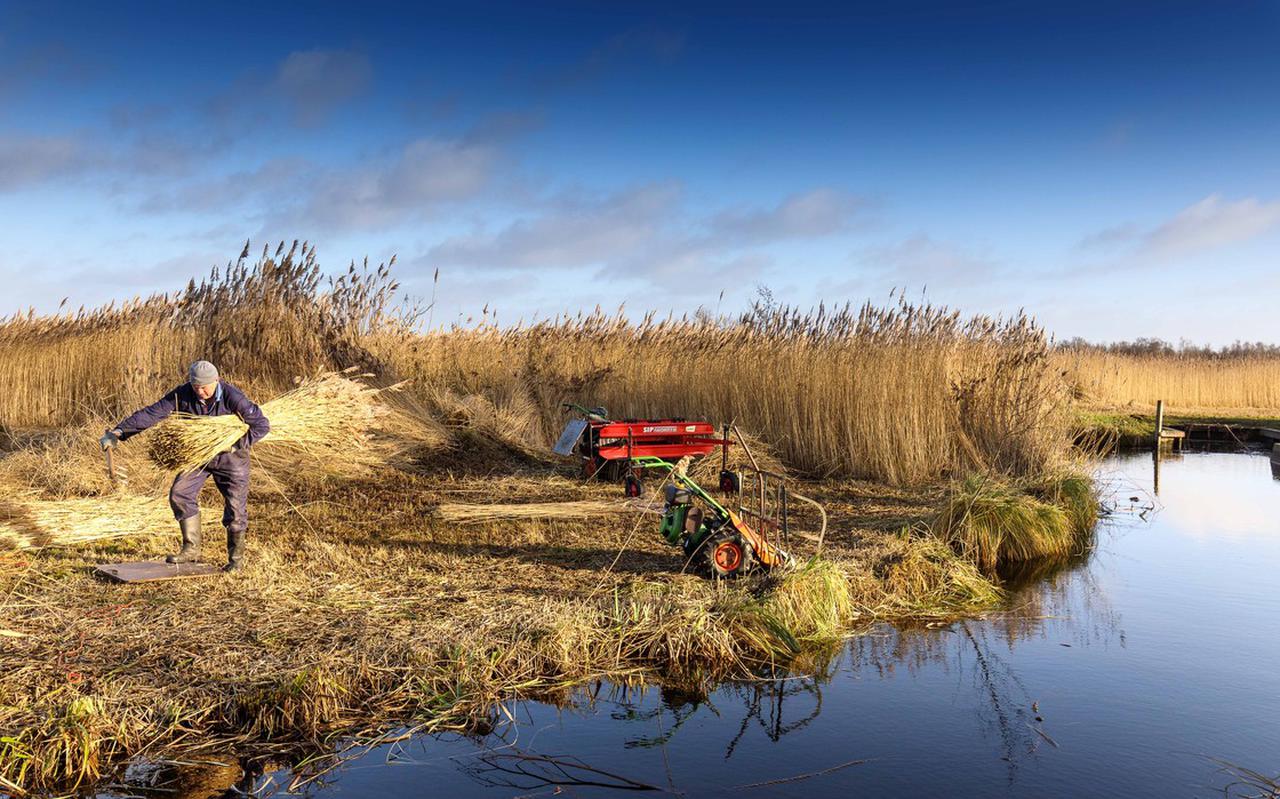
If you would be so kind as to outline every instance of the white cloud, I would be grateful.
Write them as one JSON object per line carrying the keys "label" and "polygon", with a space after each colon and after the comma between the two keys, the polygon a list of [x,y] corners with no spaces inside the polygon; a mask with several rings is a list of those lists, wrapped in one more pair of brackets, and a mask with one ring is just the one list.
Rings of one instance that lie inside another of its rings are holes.
{"label": "white cloud", "polygon": [[292,52],[279,64],[271,87],[289,103],[292,117],[297,125],[309,127],[321,123],[339,106],[363,93],[371,82],[372,68],[366,55],[355,51],[314,49]]}
{"label": "white cloud", "polygon": [[492,269],[566,269],[594,267],[603,278],[637,279],[695,274],[703,278],[759,275],[773,261],[759,249],[778,241],[817,238],[847,231],[861,200],[831,189],[818,189],[789,196],[773,206],[763,208],[739,207],[701,216],[688,213],[683,206],[683,188],[676,182],[644,184],[605,195],[576,194],[559,196],[543,202],[542,207],[496,231],[481,229],[445,240],[429,250],[423,260],[434,265],[460,265]]}
{"label": "white cloud", "polygon": [[1153,256],[1176,257],[1238,244],[1280,228],[1280,201],[1265,202],[1252,197],[1234,201],[1224,200],[1221,194],[1214,193],[1183,209],[1163,223],[1146,228],[1130,223],[1122,224],[1084,236],[1078,245],[1080,249],[1105,249],[1134,244],[1137,254]]}
{"label": "white cloud", "polygon": [[899,286],[934,286],[945,287],[970,286],[991,280],[1001,271],[999,264],[990,258],[975,254],[957,245],[938,241],[925,234],[917,234],[892,246],[866,251],[861,258],[864,262],[879,269],[881,281],[888,280]]}
{"label": "white cloud", "polygon": [[362,163],[347,169],[335,170],[298,185],[296,193],[306,196],[300,206],[274,215],[269,226],[279,230],[302,228],[326,232],[383,229],[415,219],[442,204],[462,202],[476,198],[492,183],[499,156],[498,150],[492,146],[464,141],[423,138],[409,143],[390,159]]}
{"label": "white cloud", "polygon": [[85,165],[87,157],[81,142],[73,137],[52,135],[48,136],[18,136],[0,137],[0,190],[9,190],[41,182],[67,174]]}
{"label": "white cloud", "polygon": [[427,255],[428,261],[446,264],[499,268],[567,268],[594,265],[628,254],[635,254],[653,247],[660,240],[663,224],[674,216],[681,194],[680,185],[673,183],[657,183],[632,188],[599,198],[579,196],[557,198],[543,214],[515,221],[497,233],[478,232],[448,239],[431,249]]}
{"label": "white cloud", "polygon": [[1170,220],[1153,229],[1145,235],[1143,245],[1150,252],[1165,255],[1178,255],[1196,251],[1221,247],[1249,240],[1280,226],[1280,201],[1262,202],[1255,198],[1247,198],[1237,201],[1224,201],[1220,194],[1215,193],[1184,209]]}
{"label": "white cloud", "polygon": [[1140,228],[1136,224],[1126,223],[1101,230],[1086,236],[1078,243],[1078,248],[1083,250],[1104,249],[1130,243],[1142,235]]}
{"label": "white cloud", "polygon": [[771,209],[757,210],[735,210],[723,212],[712,219],[712,227],[719,235],[745,240],[778,240],[790,238],[807,238],[834,234],[847,231],[852,227],[857,214],[865,205],[865,201],[851,194],[828,188],[818,188],[803,193],[793,194]]}
{"label": "white cloud", "polygon": [[299,181],[311,167],[302,159],[279,158],[269,160],[255,168],[236,172],[162,191],[143,199],[139,205],[139,210],[150,213],[181,212],[185,213],[229,210],[263,196],[274,197],[286,196],[289,189],[297,186]]}

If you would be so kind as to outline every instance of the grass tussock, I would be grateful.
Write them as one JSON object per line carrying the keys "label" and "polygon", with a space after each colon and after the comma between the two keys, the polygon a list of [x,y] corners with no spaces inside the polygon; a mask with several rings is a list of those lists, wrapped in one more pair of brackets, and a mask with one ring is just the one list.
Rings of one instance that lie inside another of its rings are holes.
{"label": "grass tussock", "polygon": [[972,474],[952,486],[947,499],[932,525],[933,532],[962,556],[989,572],[999,565],[1045,558],[1063,559],[1081,550],[1097,519],[1098,507],[1091,480],[1073,474],[1056,478],[1041,478],[1037,484],[1029,487],[1016,482]]}
{"label": "grass tussock", "polygon": [[881,602],[880,613],[890,615],[929,616],[971,612],[993,606],[1003,598],[1001,590],[983,575],[974,563],[959,556],[945,543],[928,535],[918,535],[907,529],[894,538],[873,568],[875,581],[867,581],[873,600]]}
{"label": "grass tussock", "polygon": [[1048,503],[1062,509],[1067,516],[1071,531],[1078,537],[1088,535],[1095,527],[1099,519],[1100,505],[1094,481],[1087,475],[1077,472],[1066,471],[1044,476],[1030,483],[1030,489],[1035,496]]}

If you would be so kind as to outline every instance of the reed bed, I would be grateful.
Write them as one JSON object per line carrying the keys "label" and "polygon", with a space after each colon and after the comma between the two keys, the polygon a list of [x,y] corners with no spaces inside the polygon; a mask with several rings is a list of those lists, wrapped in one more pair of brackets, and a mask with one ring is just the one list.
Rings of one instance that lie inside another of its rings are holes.
{"label": "reed bed", "polygon": [[282,242],[273,252],[265,247],[256,261],[250,261],[248,245],[236,260],[178,291],[92,309],[65,310],[45,317],[28,310],[0,321],[0,428],[44,428],[74,424],[92,416],[116,418],[157,398],[172,387],[188,363],[198,359],[212,360],[227,377],[253,394],[289,390],[295,376],[353,367],[385,375],[386,369],[359,342],[374,332],[400,329],[414,314],[395,314],[398,285],[389,273],[393,262],[377,266],[351,264],[345,274],[326,279],[317,263],[315,246],[295,241],[289,247]]}
{"label": "reed bed", "polygon": [[562,402],[605,406],[614,417],[671,416],[731,421],[756,432],[787,466],[809,475],[867,477],[899,485],[933,480],[949,471],[986,470],[1021,475],[1052,467],[1068,448],[1067,385],[1051,364],[1045,333],[1028,317],[966,319],[947,309],[904,302],[888,307],[816,309],[808,315],[790,308],[758,308],[738,318],[629,319],[597,313],[527,326],[483,325],[415,335],[375,335],[366,340],[370,350],[421,385],[450,385],[459,394],[485,396],[497,403],[523,402],[535,415],[530,432],[547,447],[563,422]]}
{"label": "reed bed", "polygon": [[865,477],[903,486],[969,470],[1021,475],[1052,468],[1070,443],[1065,410],[1070,394],[1043,330],[1029,316],[966,318],[941,306],[907,303],[799,310],[761,304],[738,316],[632,319],[598,312],[527,325],[501,326],[484,321],[443,330],[422,330],[417,310],[401,306],[389,266],[355,268],[335,280],[323,281],[313,247],[295,245],[249,262],[247,249],[236,262],[181,292],[75,314],[15,316],[0,322],[0,424],[12,428],[70,425],[92,414],[114,418],[164,393],[189,361],[206,357],[249,392],[268,395],[288,388],[294,375],[355,366],[389,379],[411,378],[417,402],[443,422],[474,431],[477,447],[497,441],[524,454],[545,452],[564,421],[563,402],[605,406],[616,417],[678,416],[733,422],[756,433],[789,468],[808,475]]}
{"label": "reed bed", "polygon": [[1054,360],[1066,374],[1078,399],[1086,405],[1108,408],[1130,408],[1150,413],[1157,400],[1164,400],[1168,410],[1194,411],[1215,409],[1245,415],[1252,411],[1273,413],[1280,409],[1280,358],[1265,354],[1213,357],[1202,354],[1126,354],[1101,351],[1067,349],[1055,353]]}
{"label": "reed bed", "polygon": [[[855,502],[843,502],[823,555],[787,572],[725,585],[682,573],[682,559],[655,536],[618,523],[617,487],[594,488],[552,475],[545,453],[564,421],[563,402],[607,406],[614,417],[680,416],[736,423],[760,436],[757,454],[803,478],[841,476],[911,487],[969,473],[1016,485],[1026,500],[1057,509],[1065,528],[1075,519],[1058,496],[1076,491],[1054,483],[1070,441],[1064,413],[1071,394],[1043,332],[1029,316],[964,318],[948,309],[909,303],[813,310],[758,306],[737,317],[634,320],[598,313],[534,324],[421,330],[413,309],[396,310],[389,265],[323,281],[311,247],[296,244],[248,263],[248,254],[181,292],[94,311],[0,320],[0,420],[6,442],[30,427],[90,428],[162,395],[189,361],[206,357],[254,397],[289,391],[294,375],[352,369],[411,384],[385,400],[391,415],[383,419],[367,387],[342,386],[331,400],[293,393],[264,406],[274,430],[253,456],[291,470],[303,494],[257,496],[244,574],[194,585],[161,584],[123,602],[118,588],[92,582],[84,567],[105,557],[151,558],[161,539],[142,537],[3,554],[0,587],[6,644],[0,651],[0,779],[20,790],[87,787],[123,758],[192,742],[249,748],[326,740],[383,723],[466,730],[486,721],[506,697],[547,695],[594,678],[691,682],[746,676],[793,665],[874,620],[954,617],[993,606],[1002,596],[978,565],[1004,560],[1015,544],[891,533]],[[17,463],[54,451],[27,448],[0,460],[0,478],[31,491],[32,507],[11,500],[0,518],[15,537],[48,530],[140,529],[147,519],[72,517],[72,511],[153,513],[96,476],[59,489],[25,482]],[[199,465],[240,437],[236,419],[178,420],[154,433],[161,459],[171,470]],[[351,461],[367,426],[376,464],[393,461],[378,437],[402,424],[448,438],[438,451],[356,479],[329,480],[326,464]],[[95,451],[81,433],[66,436],[76,469],[98,469]],[[947,527],[959,536],[978,504],[975,493]],[[39,482],[57,484],[61,471],[49,470]]]}

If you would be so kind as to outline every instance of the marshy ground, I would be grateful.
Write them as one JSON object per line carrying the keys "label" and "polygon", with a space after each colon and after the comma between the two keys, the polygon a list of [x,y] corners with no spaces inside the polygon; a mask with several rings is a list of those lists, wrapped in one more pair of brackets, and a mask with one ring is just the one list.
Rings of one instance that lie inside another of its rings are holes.
{"label": "marshy ground", "polygon": [[[282,749],[388,723],[462,727],[482,722],[500,699],[544,695],[594,677],[693,684],[784,666],[838,640],[860,622],[886,618],[949,617],[991,606],[999,592],[971,566],[935,543],[901,533],[936,513],[942,489],[898,489],[852,480],[806,483],[803,490],[826,504],[831,518],[822,560],[780,581],[760,578],[717,584],[687,569],[679,552],[661,540],[653,514],[623,513],[596,518],[455,523],[440,517],[442,505],[620,500],[618,485],[584,482],[553,466],[530,464],[507,474],[387,473],[373,479],[281,484],[265,474],[256,479],[246,571],[231,577],[132,585],[105,583],[90,574],[95,563],[158,558],[176,547],[176,533],[167,526],[128,538],[78,546],[2,553],[0,593],[6,635],[0,661],[0,712],[11,735],[0,752],[0,767],[11,784],[34,786],[92,782],[126,755],[190,749]],[[216,511],[206,510],[206,560],[224,557]]]}

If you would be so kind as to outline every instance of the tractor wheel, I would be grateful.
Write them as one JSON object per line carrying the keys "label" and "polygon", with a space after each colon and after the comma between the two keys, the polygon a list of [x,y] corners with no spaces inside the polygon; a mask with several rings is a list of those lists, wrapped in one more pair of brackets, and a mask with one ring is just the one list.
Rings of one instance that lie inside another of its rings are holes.
{"label": "tractor wheel", "polygon": [[713,576],[728,578],[741,576],[750,571],[754,564],[754,555],[750,544],[733,530],[722,530],[711,537],[704,547],[705,564]]}
{"label": "tractor wheel", "polygon": [[624,477],[624,492],[627,497],[639,497],[642,492],[642,484],[637,476],[629,474]]}
{"label": "tractor wheel", "polygon": [[741,489],[741,476],[738,472],[730,470],[722,470],[719,477],[719,487],[721,492],[728,495],[738,494]]}

